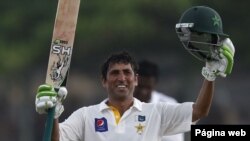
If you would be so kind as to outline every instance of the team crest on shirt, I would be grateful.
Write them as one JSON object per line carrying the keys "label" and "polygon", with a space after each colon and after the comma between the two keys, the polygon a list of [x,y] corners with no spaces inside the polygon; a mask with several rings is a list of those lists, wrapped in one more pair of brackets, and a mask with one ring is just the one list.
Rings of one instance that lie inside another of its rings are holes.
{"label": "team crest on shirt", "polygon": [[98,132],[103,132],[108,131],[108,128],[107,119],[104,117],[100,118],[95,118],[95,124],[94,122],[95,126],[95,131]]}
{"label": "team crest on shirt", "polygon": [[140,135],[143,133],[145,126],[140,123],[139,124],[135,126],[136,130],[136,132]]}

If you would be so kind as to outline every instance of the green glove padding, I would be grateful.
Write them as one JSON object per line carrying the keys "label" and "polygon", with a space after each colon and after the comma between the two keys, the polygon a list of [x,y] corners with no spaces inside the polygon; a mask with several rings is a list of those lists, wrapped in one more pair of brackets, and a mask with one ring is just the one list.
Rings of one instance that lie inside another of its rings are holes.
{"label": "green glove padding", "polygon": [[202,74],[206,79],[210,81],[214,81],[218,75],[219,76],[225,77],[230,74],[231,74],[233,68],[234,60],[235,49],[233,44],[231,40],[228,38],[226,38],[222,43],[222,45],[220,49],[219,50],[219,54],[220,58],[219,60],[206,62],[206,66],[202,68]]}
{"label": "green glove padding", "polygon": [[64,87],[60,87],[57,93],[54,88],[50,85],[46,84],[43,84],[38,87],[35,103],[36,109],[36,111],[40,114],[47,114],[48,109],[54,107],[55,107],[55,114],[54,118],[58,118],[64,110],[64,108],[62,104],[62,101],[66,98],[67,94],[67,89]]}

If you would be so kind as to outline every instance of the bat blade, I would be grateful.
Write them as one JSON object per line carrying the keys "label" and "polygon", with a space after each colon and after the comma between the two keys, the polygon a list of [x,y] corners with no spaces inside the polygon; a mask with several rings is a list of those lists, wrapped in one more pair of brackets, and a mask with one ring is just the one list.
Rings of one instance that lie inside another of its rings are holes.
{"label": "bat blade", "polygon": [[65,81],[70,65],[74,41],[78,15],[80,3],[80,0],[60,0],[58,1],[57,12],[54,27],[50,52],[48,65],[46,79],[46,83],[52,85],[56,88],[61,86],[61,84]]}
{"label": "bat blade", "polygon": [[[45,84],[49,84],[56,88],[58,88],[63,85],[66,86],[66,82],[68,73],[69,71],[74,41],[77,22],[78,15],[80,4],[80,0],[58,0],[57,10],[56,15],[53,32],[50,52],[47,71],[46,76]],[[55,112],[55,107],[53,108],[48,109],[48,113],[46,121],[44,134],[43,137],[43,141],[51,141],[51,137],[53,125],[54,116]]]}

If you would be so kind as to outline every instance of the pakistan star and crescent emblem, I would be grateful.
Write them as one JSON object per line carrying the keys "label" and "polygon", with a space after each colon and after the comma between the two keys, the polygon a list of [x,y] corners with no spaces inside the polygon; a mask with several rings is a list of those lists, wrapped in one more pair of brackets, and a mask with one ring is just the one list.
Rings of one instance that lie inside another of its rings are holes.
{"label": "pakistan star and crescent emblem", "polygon": [[136,126],[135,127],[137,131],[136,132],[141,135],[143,133],[145,126],[141,125],[141,123],[140,123]]}
{"label": "pakistan star and crescent emblem", "polygon": [[216,26],[216,25],[219,26],[220,24],[220,20],[216,15],[212,18],[213,22],[213,25]]}

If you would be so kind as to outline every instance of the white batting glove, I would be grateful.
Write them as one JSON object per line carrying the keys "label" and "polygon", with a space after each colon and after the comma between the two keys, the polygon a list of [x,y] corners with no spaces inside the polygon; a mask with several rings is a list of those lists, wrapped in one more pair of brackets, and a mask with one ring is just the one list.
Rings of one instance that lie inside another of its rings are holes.
{"label": "white batting glove", "polygon": [[235,50],[234,46],[232,42],[229,38],[226,38],[222,43],[222,45],[219,50],[219,55],[220,59],[216,61],[210,61],[206,62],[206,66],[202,68],[202,75],[209,81],[213,81],[215,80],[217,76],[225,77],[231,73],[233,67],[234,59]]}
{"label": "white batting glove", "polygon": [[63,100],[66,98],[67,94],[67,89],[64,87],[60,87],[56,93],[56,91],[52,86],[47,84],[43,84],[38,87],[38,89],[35,102],[36,110],[39,114],[47,114],[48,109],[51,108],[55,107],[55,113],[54,117],[55,119],[59,117],[62,113],[64,111],[64,107],[62,104]]}

